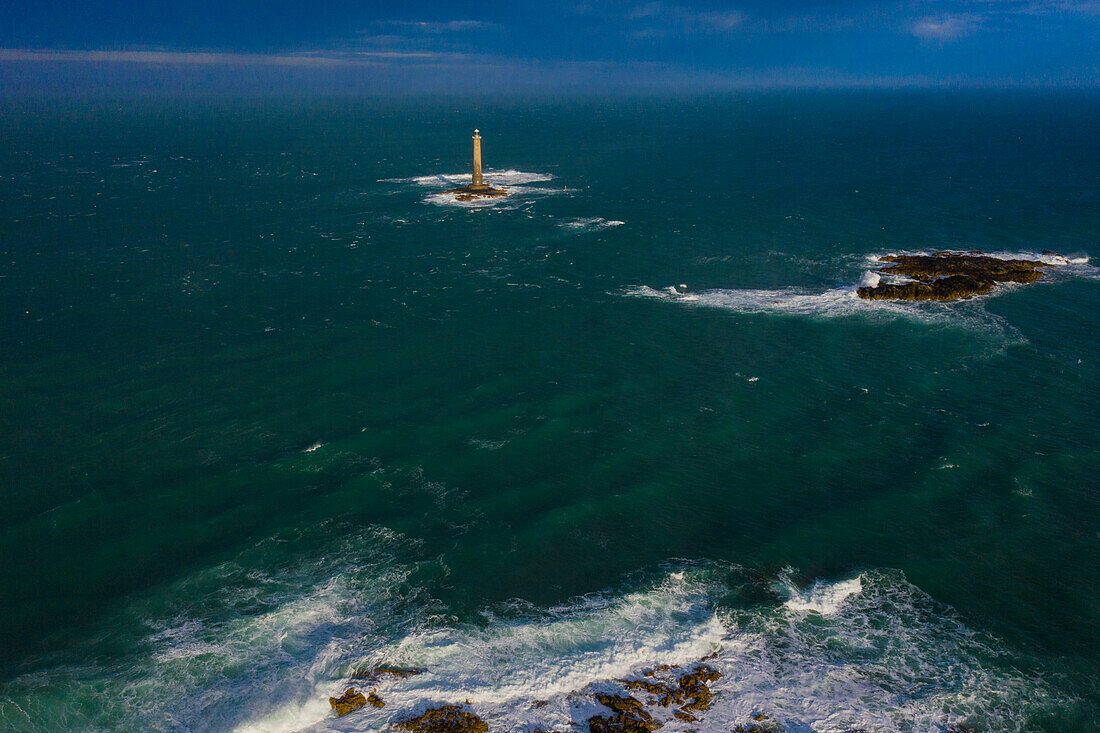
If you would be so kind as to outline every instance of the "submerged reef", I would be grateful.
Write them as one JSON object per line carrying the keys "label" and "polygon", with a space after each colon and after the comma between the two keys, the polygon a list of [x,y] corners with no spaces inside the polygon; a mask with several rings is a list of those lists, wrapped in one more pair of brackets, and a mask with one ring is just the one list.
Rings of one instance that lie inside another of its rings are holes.
{"label": "submerged reef", "polygon": [[881,269],[881,273],[908,277],[913,281],[893,284],[887,283],[860,287],[857,292],[860,298],[876,300],[953,300],[987,293],[999,282],[1031,283],[1041,278],[1043,273],[1037,268],[1052,266],[1042,261],[1021,259],[1005,259],[974,253],[937,252],[929,255],[897,255],[883,256],[880,260],[891,264]]}
{"label": "submerged reef", "polygon": [[401,679],[405,679],[412,676],[421,674],[424,670],[412,668],[386,667],[378,667],[374,668],[360,668],[352,672],[351,679],[363,680],[372,684],[378,683],[383,676],[392,676]]}
{"label": "submerged reef", "polygon": [[466,202],[483,198],[491,198],[507,196],[509,193],[507,189],[499,188],[494,188],[485,184],[478,185],[473,184],[463,187],[449,190],[444,193],[455,194],[458,201]]}
{"label": "submerged reef", "polygon": [[353,688],[348,688],[342,697],[336,698],[330,698],[330,704],[340,717],[361,708],[368,703],[377,709],[385,706],[384,700],[377,694],[376,689],[383,676],[391,676],[402,679],[421,674],[424,670],[393,667],[376,667],[374,668],[360,668],[353,671],[351,675],[351,679],[361,680],[373,685],[366,697]]}

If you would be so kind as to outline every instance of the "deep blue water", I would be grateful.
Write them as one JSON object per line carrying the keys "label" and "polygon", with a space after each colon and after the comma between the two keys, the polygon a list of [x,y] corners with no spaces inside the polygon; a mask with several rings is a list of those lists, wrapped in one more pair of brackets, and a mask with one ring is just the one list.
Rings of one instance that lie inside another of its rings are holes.
{"label": "deep blue water", "polygon": [[[813,92],[678,98],[6,101],[0,107],[0,726],[17,730],[372,730],[435,702],[469,702],[494,730],[586,729],[591,693],[657,664],[687,662],[717,651],[717,703],[693,728],[725,731],[761,712],[791,731],[1093,730],[1097,722],[1100,421],[1100,271],[1090,263],[1100,230],[1100,97],[1092,93]],[[1042,281],[955,304],[893,304],[855,299],[854,287],[880,254],[942,249],[1054,257]],[[428,672],[381,689],[388,706],[335,720],[327,706],[357,664],[401,664]],[[512,193],[485,206],[462,205],[440,192],[465,180],[473,128],[481,129],[488,178]]]}

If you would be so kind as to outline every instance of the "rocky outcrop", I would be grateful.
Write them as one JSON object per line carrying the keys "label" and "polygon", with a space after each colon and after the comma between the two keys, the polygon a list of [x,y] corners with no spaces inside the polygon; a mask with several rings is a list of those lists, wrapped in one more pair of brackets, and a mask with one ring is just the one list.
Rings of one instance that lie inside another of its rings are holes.
{"label": "rocky outcrop", "polygon": [[937,252],[930,255],[895,255],[882,257],[881,261],[890,263],[879,271],[883,274],[901,275],[913,279],[909,282],[859,287],[857,292],[860,298],[876,300],[953,300],[987,293],[999,282],[1029,283],[1040,279],[1043,273],[1039,269],[1050,265],[1041,261],[1020,259],[1005,259],[974,253]]}
{"label": "rocky outcrop", "polygon": [[628,691],[644,693],[649,696],[646,703],[630,696],[599,694],[595,696],[599,702],[615,712],[613,716],[594,716],[588,719],[590,733],[643,733],[663,727],[663,722],[655,719],[646,709],[646,704],[680,708],[672,713],[675,718],[685,722],[697,722],[698,718],[689,711],[700,711],[709,708],[713,696],[707,684],[721,678],[721,673],[706,664],[696,664],[690,671],[680,672],[678,665],[663,665],[642,674],[649,679],[621,680],[622,684]]}
{"label": "rocky outcrop", "polygon": [[396,728],[414,733],[486,733],[488,726],[482,719],[472,713],[464,711],[457,705],[446,705],[429,709],[420,716],[395,723]]}
{"label": "rocky outcrop", "polygon": [[497,189],[484,184],[479,186],[472,184],[471,185],[446,191],[445,193],[455,194],[458,201],[464,202],[486,198],[493,198],[507,196],[509,192],[505,189]]}
{"label": "rocky outcrop", "polygon": [[335,710],[338,717],[341,717],[357,710],[367,704],[367,698],[360,692],[353,688],[348,688],[342,696],[329,698],[330,706]]}
{"label": "rocky outcrop", "polygon": [[[679,675],[674,681],[664,682],[652,682],[648,680],[627,680],[623,682],[626,689],[634,691],[641,690],[653,695],[656,704],[666,708],[672,705],[679,707],[684,711],[691,710],[704,710],[709,707],[713,696],[707,684],[721,678],[721,673],[704,664],[699,664],[690,672]],[[664,667],[648,672],[643,676],[652,676],[656,673],[674,668]]]}
{"label": "rocky outcrop", "polygon": [[614,711],[614,715],[608,716],[591,716],[588,721],[590,733],[648,733],[662,727],[663,723],[654,719],[646,709],[642,702],[632,697],[628,696],[596,694],[597,701]]}
{"label": "rocky outcrop", "polygon": [[352,679],[362,680],[372,684],[377,683],[385,676],[391,676],[402,679],[421,674],[424,670],[412,668],[386,667],[377,667],[375,668],[364,668],[353,671],[351,675]]}
{"label": "rocky outcrop", "polygon": [[859,297],[871,300],[902,300],[917,301],[936,300],[941,301],[962,299],[970,296],[988,293],[996,285],[996,281],[958,275],[939,279],[930,283],[918,282],[891,284],[884,283],[874,287],[862,287],[857,290]]}

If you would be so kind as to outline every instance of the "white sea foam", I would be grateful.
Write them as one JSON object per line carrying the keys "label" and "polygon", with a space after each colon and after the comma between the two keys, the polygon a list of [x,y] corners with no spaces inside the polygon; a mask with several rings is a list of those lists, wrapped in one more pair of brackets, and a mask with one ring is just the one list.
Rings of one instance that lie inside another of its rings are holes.
{"label": "white sea foam", "polygon": [[653,298],[747,313],[781,313],[797,315],[813,315],[834,317],[855,315],[860,313],[883,312],[901,315],[916,315],[920,312],[917,305],[887,301],[870,301],[859,298],[854,287],[840,288],[817,292],[796,288],[789,288],[773,290],[759,290],[717,289],[694,292],[671,287],[659,290],[644,286],[625,288],[623,293],[629,296]]}
{"label": "white sea foam", "polygon": [[[554,179],[553,174],[512,170],[487,169],[482,173],[486,183],[499,186],[525,185],[530,183],[550,181]],[[412,183],[423,186],[436,187],[442,184],[446,185],[461,186],[470,183],[470,171],[458,173],[437,174],[405,178],[383,179],[383,182]]]}
{"label": "white sea foam", "polygon": [[468,444],[479,449],[493,451],[498,450],[506,445],[508,441],[506,440],[498,440],[474,438],[470,438],[465,442]]}
{"label": "white sea foam", "polygon": [[824,615],[831,615],[837,613],[848,598],[861,592],[862,588],[861,575],[851,579],[834,583],[817,582],[808,589],[801,591],[788,584],[790,598],[784,603],[784,607],[793,611],[802,612],[814,612]]}
{"label": "white sea foam", "polygon": [[868,270],[863,273],[859,283],[859,287],[877,287],[882,279],[878,272]]}
{"label": "white sea foam", "polygon": [[622,226],[625,222],[620,220],[610,220],[600,217],[588,217],[571,219],[560,223],[559,226],[563,228],[584,231],[590,231]]}
{"label": "white sea foam", "polygon": [[[228,593],[242,612],[218,623],[200,618],[211,599],[198,595],[194,609],[152,624],[148,662],[118,670],[66,668],[23,681],[23,693],[0,699],[0,714],[34,721],[31,730],[103,727],[71,702],[90,695],[113,712],[116,729],[217,729],[253,733],[377,731],[437,704],[466,704],[495,730],[583,729],[589,716],[608,713],[593,697],[593,692],[623,692],[622,681],[661,664],[689,665],[703,658],[724,676],[712,683],[714,705],[690,725],[671,716],[671,708],[649,708],[669,732],[724,733],[762,713],[791,731],[843,731],[856,727],[888,733],[941,730],[954,723],[1007,732],[1024,730],[1030,715],[1039,709],[1056,711],[1063,702],[1041,679],[1021,674],[995,641],[973,631],[894,572],[866,571],[859,576],[797,588],[784,575],[762,591],[777,593],[771,602],[728,603],[750,579],[734,566],[689,563],[625,591],[594,594],[551,609],[516,603],[486,609],[480,623],[458,624],[427,598],[406,595],[411,570],[386,555],[402,538],[377,529],[317,561],[307,561],[286,579],[225,570],[224,578],[200,582]],[[367,707],[336,720],[327,700],[352,685],[365,692],[372,684],[348,678],[353,667],[384,665],[421,668],[424,673],[407,679],[384,678],[375,686],[386,707]],[[295,590],[314,573],[318,582]]]}
{"label": "white sea foam", "polygon": [[[1011,283],[1001,284],[989,294],[951,302],[926,301],[918,302],[861,299],[857,293],[858,286],[877,286],[882,277],[876,270],[865,270],[858,285],[815,291],[799,288],[767,289],[716,289],[693,292],[681,287],[658,289],[643,285],[625,288],[622,293],[628,296],[652,298],[746,313],[768,313],[826,317],[846,317],[860,315],[867,317],[902,317],[927,322],[966,327],[1018,338],[1018,333],[1004,319],[985,310],[984,303],[986,299],[1019,287]],[[1043,270],[1045,276],[1037,283],[1046,283],[1075,278],[1100,279],[1100,269],[1090,264],[1087,255],[1068,257],[1031,252],[995,252],[988,255],[1006,259],[1037,259],[1053,265]],[[883,266],[883,254],[867,255],[865,262],[873,267]],[[921,250],[888,254],[931,254]]]}
{"label": "white sea foam", "polygon": [[[483,172],[484,182],[492,186],[508,190],[508,196],[487,198],[474,198],[463,201],[456,194],[439,191],[426,195],[423,201],[442,206],[454,206],[474,209],[494,207],[501,208],[516,208],[526,202],[532,196],[539,196],[562,193],[565,191],[554,188],[530,186],[529,184],[551,181],[555,177],[551,174],[526,171],[489,169]],[[422,187],[439,188],[451,187],[456,188],[469,184],[471,175],[467,172],[428,175],[406,178],[382,179],[386,182],[397,183],[411,183]]]}
{"label": "white sea foam", "polygon": [[661,663],[684,664],[715,654],[706,662],[724,674],[712,687],[716,695],[712,709],[695,713],[702,719],[689,725],[672,717],[671,710],[652,706],[651,713],[671,731],[693,730],[717,733],[764,713],[788,730],[840,731],[858,727],[880,731],[938,731],[957,721],[1007,732],[1023,729],[1035,701],[1054,702],[1043,682],[988,662],[1003,654],[994,642],[972,632],[897,575],[875,573],[830,583],[820,582],[803,591],[790,587],[791,598],[777,607],[748,611],[713,611],[713,600],[730,589],[692,570],[673,573],[647,590],[610,597],[594,596],[570,606],[539,613],[520,621],[488,615],[486,627],[451,627],[415,632],[368,657],[368,664],[394,663],[428,669],[425,674],[400,682],[386,682],[378,689],[388,706],[338,723],[326,719],[310,730],[374,730],[433,705],[469,703],[472,710],[502,731],[582,727],[590,715],[607,713],[591,696],[595,691],[622,692],[618,679],[635,677]]}

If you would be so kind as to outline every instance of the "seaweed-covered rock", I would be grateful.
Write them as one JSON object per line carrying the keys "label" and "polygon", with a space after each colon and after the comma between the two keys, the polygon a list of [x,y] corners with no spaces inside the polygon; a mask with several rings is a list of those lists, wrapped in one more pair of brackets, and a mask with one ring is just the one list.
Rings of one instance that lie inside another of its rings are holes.
{"label": "seaweed-covered rock", "polygon": [[938,278],[955,275],[968,276],[1002,282],[1030,283],[1041,278],[1043,273],[1037,269],[1050,266],[1042,261],[1019,259],[1007,259],[972,253],[937,252],[930,255],[898,255],[884,256],[880,260],[891,263],[880,271],[887,273],[904,275],[926,283]]}
{"label": "seaweed-covered rock", "polygon": [[891,264],[882,268],[881,273],[901,275],[911,278],[913,282],[894,284],[882,284],[860,287],[856,293],[863,299],[936,300],[953,300],[989,292],[999,282],[1031,283],[1041,278],[1043,273],[1038,269],[1050,266],[1042,261],[1019,259],[1006,259],[971,253],[936,252],[930,255],[891,255],[880,259]]}
{"label": "seaweed-covered rock", "polygon": [[679,689],[679,697],[685,701],[680,706],[685,710],[705,710],[710,706],[713,696],[707,684],[721,678],[721,673],[706,665],[698,665],[692,672],[681,676],[678,681]]}
{"label": "seaweed-covered rock", "polygon": [[341,717],[357,710],[367,704],[367,698],[360,692],[353,688],[348,688],[341,697],[329,697],[330,705],[336,712],[337,716]]}
{"label": "seaweed-covered rock", "polygon": [[488,726],[482,719],[472,713],[464,711],[457,705],[446,705],[429,709],[417,717],[395,723],[395,727],[414,733],[486,733]]}
{"label": "seaweed-covered rock", "polygon": [[380,697],[372,690],[367,696],[367,702],[373,706],[377,708],[382,708],[385,704],[382,698]]}
{"label": "seaweed-covered rock", "polygon": [[597,701],[616,712],[611,716],[593,716],[588,719],[590,733],[648,733],[663,726],[661,722],[654,719],[645,709],[644,705],[635,698],[627,696],[599,694],[595,696]]}
{"label": "seaweed-covered rock", "polygon": [[937,300],[955,300],[987,293],[996,285],[996,281],[961,275],[954,275],[939,279],[929,283],[921,282],[911,282],[895,284],[884,283],[874,287],[865,286],[858,289],[857,293],[862,299],[879,300],[905,300],[914,301]]}
{"label": "seaweed-covered rock", "polygon": [[384,676],[391,676],[402,679],[421,674],[424,670],[412,668],[386,667],[378,667],[374,668],[369,668],[357,669],[351,673],[351,678],[374,683],[378,682]]}
{"label": "seaweed-covered rock", "polygon": [[[721,677],[721,673],[705,664],[699,664],[691,671],[680,675],[673,686],[672,682],[663,683],[646,680],[626,680],[623,685],[629,690],[641,690],[655,696],[655,702],[662,707],[677,706],[685,710],[704,710],[708,708],[713,696],[707,684]],[[650,677],[656,672],[666,671],[677,667],[663,666],[643,674]]]}

